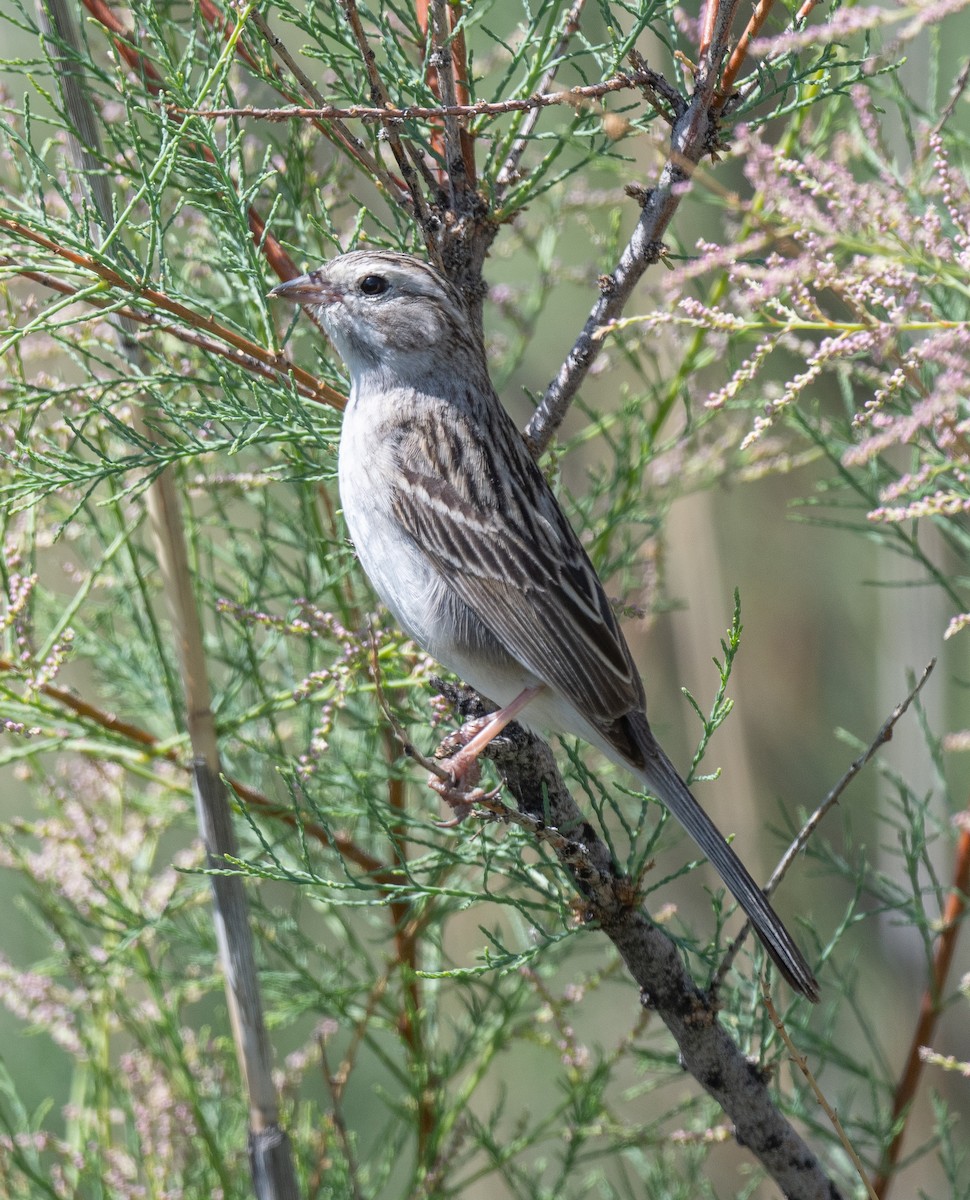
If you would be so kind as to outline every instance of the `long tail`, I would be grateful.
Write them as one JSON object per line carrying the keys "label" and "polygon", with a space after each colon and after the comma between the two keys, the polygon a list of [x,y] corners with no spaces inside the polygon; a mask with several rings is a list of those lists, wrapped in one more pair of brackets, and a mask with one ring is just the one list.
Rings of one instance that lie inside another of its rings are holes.
{"label": "long tail", "polygon": [[783,976],[793,988],[815,1003],[819,1000],[818,984],[800,950],[760,889],[714,823],[694,797],[656,741],[648,734],[651,744],[643,747],[646,764],[640,773],[647,788],[661,800],[691,836],[717,870],[726,885],[745,912],[762,943]]}

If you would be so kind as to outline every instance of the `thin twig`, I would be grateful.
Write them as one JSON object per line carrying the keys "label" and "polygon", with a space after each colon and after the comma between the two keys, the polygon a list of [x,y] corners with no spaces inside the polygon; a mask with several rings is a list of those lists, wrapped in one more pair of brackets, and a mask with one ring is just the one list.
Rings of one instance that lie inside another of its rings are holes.
{"label": "thin twig", "polygon": [[[132,44],[130,33],[105,0],[81,0],[92,16],[114,35],[114,44],[118,52],[136,74],[151,95],[162,96],[167,90],[166,86],[148,57]],[[247,206],[247,219],[253,241],[280,280],[288,280],[301,273],[278,241],[267,229],[261,217],[252,206]],[[182,144],[208,161],[215,163],[214,153],[207,147],[186,139]],[[173,120],[179,120],[178,116],[173,113]]]}
{"label": "thin twig", "polygon": [[893,1097],[891,1128],[896,1130],[891,1143],[885,1152],[874,1187],[879,1200],[888,1196],[909,1120],[925,1063],[921,1050],[932,1043],[938,1020],[943,1010],[947,985],[970,891],[970,805],[967,806],[957,845],[952,886],[946,900],[934,953],[931,973],[921,1000],[918,1018],[902,1072]]}
{"label": "thin twig", "polygon": [[820,0],[804,0],[797,13],[795,19],[796,24],[804,22],[813,10],[820,2]]}
{"label": "thin twig", "polygon": [[709,51],[713,37],[717,9],[719,0],[706,0],[704,7],[703,20],[698,45],[698,57],[703,58]]}
{"label": "thin twig", "polygon": [[805,824],[780,861],[765,888],[766,894],[770,896],[782,880],[795,859],[803,849],[826,814],[838,801],[855,776],[870,762],[880,748],[892,739],[895,726],[906,712],[927,681],[937,662],[933,658],[924,669],[923,673],[902,702],[898,704],[880,728],[870,745],[850,766]]}
{"label": "thin twig", "polygon": [[482,101],[464,104],[455,102],[432,106],[411,105],[399,107],[387,103],[377,106],[354,105],[346,107],[325,105],[315,108],[288,106],[273,108],[258,108],[250,106],[225,108],[185,108],[172,105],[169,110],[181,116],[192,116],[210,119],[231,117],[278,122],[292,119],[357,119],[367,122],[400,123],[407,120],[431,120],[452,117],[500,116],[515,112],[524,112],[556,105],[575,106],[577,102],[599,98],[610,93],[656,83],[657,72],[645,69],[619,73],[598,84],[578,86],[552,93],[537,92],[529,97],[492,102]]}
{"label": "thin twig", "polygon": [[722,0],[713,19],[711,43],[698,68],[694,93],[685,111],[672,127],[669,153],[657,185],[646,193],[639,221],[613,272],[601,280],[601,291],[576,341],[528,424],[525,437],[534,454],[539,454],[553,437],[603,344],[595,339],[597,329],[620,316],[634,288],[649,266],[661,258],[662,238],[682,198],[694,167],[705,154],[713,152],[719,143],[715,108],[720,70],[727,53],[730,29],[741,0]]}
{"label": "thin twig", "polygon": [[[402,180],[391,174],[369,150],[363,141],[349,130],[342,121],[335,119],[316,122],[316,128],[326,137],[340,147],[363,168],[370,177],[385,187],[389,195],[406,208],[411,209],[411,198]],[[300,90],[319,108],[325,107],[323,96],[278,35],[273,32],[268,22],[259,11],[254,9],[250,16],[250,20],[273,52],[277,55],[294,77]],[[279,87],[283,90],[283,83],[281,78]]]}
{"label": "thin twig", "polygon": [[336,1094],[340,1097],[353,1073],[358,1054],[365,1041],[367,1030],[390,983],[390,975],[386,971],[379,974],[370,989],[360,1017],[354,1024],[353,1031],[339,1066],[331,1078],[332,1085],[336,1090]]}
{"label": "thin twig", "polygon": [[[521,159],[529,144],[530,137],[539,117],[540,105],[530,109],[504,162],[496,176],[495,193],[497,199],[501,199],[510,183],[517,177]],[[541,95],[546,93],[562,64],[562,60],[570,42],[577,31],[586,0],[575,0],[566,15],[562,31],[551,56],[551,63],[540,79],[534,94]]]}
{"label": "thin twig", "polygon": [[[324,1082],[330,1093],[330,1109],[328,1114],[329,1120],[334,1129],[346,1162],[345,1174],[349,1181],[353,1200],[365,1200],[359,1182],[360,1170],[357,1158],[356,1139],[350,1136],[344,1115],[343,1098],[345,1078],[331,1071],[326,1046],[326,1036],[322,1033],[317,1035],[317,1043]],[[323,1181],[321,1178],[320,1186],[310,1191],[311,1195],[324,1193]]]}
{"label": "thin twig", "polygon": [[[851,782],[873,758],[880,748],[891,740],[895,726],[903,716],[926,682],[935,666],[935,658],[928,663],[919,679],[902,702],[895,707],[864,752],[856,758],[803,825],[779,862],[764,889],[765,895],[770,897],[782,881],[790,868],[806,846],[825,816],[839,800]],[[724,955],[712,982],[712,987],[717,991],[751,930],[750,922],[746,921]]]}
{"label": "thin twig", "polygon": [[[393,932],[405,998],[404,1010],[398,1019],[398,1028],[416,1067],[420,1069],[426,1062],[422,1023],[423,999],[420,988],[418,951],[419,935],[433,917],[433,903],[430,899],[421,907],[420,916],[415,918],[410,902],[391,899],[390,907],[393,921]],[[383,688],[376,635],[370,629],[371,675],[378,704],[386,719],[383,731],[386,757],[389,763],[395,758],[394,747],[401,746],[409,757],[422,761],[422,757],[411,744],[392,711]],[[418,1153],[421,1162],[427,1162],[436,1125],[436,1110],[434,1096],[425,1088],[417,1102]],[[408,861],[404,844],[405,828],[402,820],[393,830],[392,844],[396,869],[403,877],[408,872]],[[393,778],[388,781],[390,810],[405,814],[405,786],[403,780]],[[441,770],[437,765],[426,762],[429,769]],[[447,875],[452,868],[449,864],[441,874]]]}
{"label": "thin twig", "polygon": [[[423,56],[427,55],[430,38],[431,19],[430,14],[430,0],[415,0],[414,13],[419,35],[415,47],[417,53]],[[430,119],[429,149],[432,156],[443,163],[445,159],[445,153],[441,117]],[[437,78],[437,69],[429,59],[426,64],[426,78],[428,86],[432,93],[440,98],[440,91]],[[439,174],[444,173],[439,167]]]}
{"label": "thin twig", "polygon": [[249,345],[246,350],[227,347],[193,330],[161,320],[151,311],[140,311],[88,294],[80,295],[82,289],[75,288],[54,274],[24,268],[8,257],[0,257],[0,268],[8,268],[20,278],[28,279],[63,295],[78,295],[81,302],[97,311],[103,311],[135,324],[139,324],[198,348],[207,354],[221,357],[267,379],[279,380],[281,376],[291,378],[298,394],[309,400],[342,410],[347,399],[334,389],[276,352],[234,336],[235,342]]}
{"label": "thin twig", "polygon": [[[421,1016],[423,1008],[418,972],[418,934],[431,916],[431,903],[426,905],[420,921],[414,919],[410,902],[391,899],[390,907],[397,958],[405,1000],[398,1022],[398,1029],[417,1069],[425,1062]],[[404,733],[392,713],[383,688],[376,635],[370,628],[371,670],[377,701],[387,721],[382,731],[386,757],[389,765],[396,759],[395,748],[399,743],[405,743]],[[391,843],[396,869],[402,877],[407,877],[408,861],[405,845],[406,828],[403,821],[406,810],[404,780],[391,777],[388,781],[388,801],[390,810],[400,815],[398,822],[391,826]],[[435,1111],[432,1097],[423,1091],[418,1104],[417,1125],[419,1159],[425,1161],[435,1126]]]}
{"label": "thin twig", "polygon": [[404,755],[425,769],[443,783],[453,783],[453,776],[439,762],[423,754],[413,743],[393,712],[386,698],[381,679],[376,640],[371,630],[372,661],[371,666],[371,676],[375,689],[375,695],[388,727]]}
{"label": "thin twig", "polygon": [[[422,231],[427,249],[433,254],[435,246],[430,234],[431,223],[427,205],[418,180],[419,173],[430,193],[434,194],[435,182],[421,156],[409,154],[409,150],[402,141],[395,122],[386,118],[381,118],[387,141],[409,193],[415,215]],[[387,93],[377,65],[375,55],[368,42],[357,7],[356,0],[339,0],[363,62],[372,97],[382,109],[390,109]]]}
{"label": "thin twig", "polygon": [[[292,810],[269,799],[265,794],[236,778],[227,777],[227,782],[236,796],[249,807],[259,811],[265,816],[299,830],[322,846],[334,848],[339,854],[367,873],[378,883],[391,884],[395,878],[383,862],[358,845],[347,834],[330,831],[317,823],[300,819]],[[177,748],[161,744],[163,740],[140,727],[103,710],[71,692],[51,684],[42,684],[37,690],[84,721],[145,750],[148,756],[166,761],[186,772],[190,771]],[[19,674],[20,668],[10,660],[0,659],[0,673]]]}
{"label": "thin twig", "polygon": [[324,103],[321,93],[282,40],[271,28],[267,19],[255,8],[250,15],[250,20],[274,54],[280,59],[293,76],[301,90],[312,99],[315,104],[320,105]]}
{"label": "thin twig", "polygon": [[805,1078],[817,1100],[835,1130],[840,1142],[854,1166],[871,1200],[878,1200],[859,1157],[848,1137],[836,1111],[831,1107],[809,1067],[807,1060],[796,1048],[772,1000],[765,977],[761,976],[761,986],[762,998],[772,1024],[789,1052],[792,1061]]}
{"label": "thin twig", "polygon": [[431,0],[429,9],[432,50],[429,60],[429,74],[433,88],[442,101],[444,138],[444,166],[450,192],[449,204],[456,214],[465,208],[465,197],[475,186],[474,142],[456,113],[447,111],[469,104],[467,53],[463,32],[458,26],[458,7],[449,0]]}
{"label": "thin twig", "polygon": [[[417,1078],[426,1066],[428,1060],[424,1037],[423,1015],[425,1008],[420,975],[419,934],[431,918],[433,903],[429,898],[419,921],[415,919],[412,901],[392,898],[388,906],[402,993],[402,1003],[397,1022],[398,1031],[410,1057],[412,1078]],[[391,776],[388,780],[388,809],[400,817],[389,828],[394,871],[406,879],[409,870],[407,850],[406,803],[406,785],[403,779]],[[432,1148],[437,1112],[435,1097],[426,1087],[416,1099],[415,1125],[417,1134],[417,1152],[420,1162],[427,1162]],[[382,730],[386,759],[390,767],[397,756],[397,740],[388,726]]]}
{"label": "thin twig", "polygon": [[159,307],[196,328],[204,328],[223,340],[247,353],[252,353],[254,344],[226,327],[222,326],[211,316],[203,316],[146,284],[127,278],[90,255],[71,250],[18,221],[0,217],[0,229],[4,229],[53,253],[63,259],[90,272],[109,285],[146,300],[149,304]]}
{"label": "thin twig", "polygon": [[957,105],[967,88],[970,77],[970,59],[969,57],[952,88],[946,105],[942,111],[939,119],[934,126],[933,132],[939,135],[943,128],[953,115]]}

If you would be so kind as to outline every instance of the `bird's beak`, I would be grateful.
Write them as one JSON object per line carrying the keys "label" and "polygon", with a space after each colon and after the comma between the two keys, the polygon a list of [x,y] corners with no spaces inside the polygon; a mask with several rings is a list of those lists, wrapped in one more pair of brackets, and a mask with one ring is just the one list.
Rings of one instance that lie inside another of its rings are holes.
{"label": "bird's beak", "polygon": [[338,294],[331,281],[324,273],[321,268],[313,272],[287,280],[273,288],[269,293],[270,297],[279,298],[304,305],[323,304],[329,303],[338,298]]}

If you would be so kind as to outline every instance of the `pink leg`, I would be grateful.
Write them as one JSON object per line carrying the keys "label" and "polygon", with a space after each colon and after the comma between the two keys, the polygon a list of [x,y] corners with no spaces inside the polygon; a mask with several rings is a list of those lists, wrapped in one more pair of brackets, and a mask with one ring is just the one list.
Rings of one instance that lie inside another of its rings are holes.
{"label": "pink leg", "polygon": [[[485,794],[474,788],[478,775],[476,760],[485,748],[543,689],[545,685],[538,685],[526,689],[510,703],[501,709],[462,728],[465,733],[479,725],[470,741],[451,757],[442,761],[441,765],[451,773],[454,783],[450,784],[433,774],[428,782],[455,811],[455,818],[451,822],[442,823],[444,827],[452,827],[460,823],[470,812],[475,801]],[[472,774],[471,789],[465,781],[468,774]]]}
{"label": "pink leg", "polygon": [[481,719],[484,723],[472,739],[456,754],[447,760],[450,768],[459,780],[468,768],[479,756],[485,748],[543,689],[545,685],[540,684],[526,689],[506,706]]}

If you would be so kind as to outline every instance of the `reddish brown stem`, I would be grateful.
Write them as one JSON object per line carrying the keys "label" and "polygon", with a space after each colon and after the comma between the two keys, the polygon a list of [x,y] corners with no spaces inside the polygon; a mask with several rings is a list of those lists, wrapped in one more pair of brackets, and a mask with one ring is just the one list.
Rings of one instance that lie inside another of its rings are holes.
{"label": "reddish brown stem", "polygon": [[942,925],[935,950],[931,977],[922,998],[918,1018],[904,1068],[895,1092],[893,1107],[892,1125],[899,1127],[886,1152],[874,1185],[874,1191],[881,1200],[888,1196],[895,1167],[899,1159],[908,1120],[924,1066],[919,1049],[931,1044],[942,1007],[970,885],[970,828],[964,827],[958,840],[953,886],[945,904]]}
{"label": "reddish brown stem", "polygon": [[[368,873],[378,885],[399,881],[399,875],[374,856],[360,847],[346,834],[331,833],[318,823],[299,820],[292,811],[275,803],[259,791],[240,781],[230,778],[229,783],[234,793],[249,806],[293,828],[299,827],[306,834],[324,846],[332,847],[348,860]],[[182,763],[175,747],[160,748],[160,739],[140,727],[102,710],[70,692],[50,684],[42,684],[37,690],[69,711],[96,726],[144,749],[187,772],[191,769]],[[0,659],[0,673],[17,673],[17,666],[9,660]]]}
{"label": "reddish brown stem", "polygon": [[713,37],[719,0],[707,0],[704,9],[703,23],[700,36],[698,50],[698,61],[702,60],[709,50]]}
{"label": "reddish brown stem", "polygon": [[[433,118],[431,122],[432,129],[431,138],[431,148],[433,152],[441,162],[445,162],[445,152],[443,122],[440,118]],[[427,45],[430,26],[430,0],[416,0],[415,10],[418,24],[424,39],[425,46]],[[440,89],[437,70],[434,66],[429,66],[426,75],[429,87],[434,95],[440,100]],[[444,173],[439,170],[439,177]]]}
{"label": "reddish brown stem", "polygon": [[794,21],[798,24],[804,22],[819,2],[819,0],[806,0],[799,9]]}
{"label": "reddish brown stem", "polygon": [[751,42],[761,30],[773,5],[773,0],[758,0],[754,11],[738,41],[723,72],[720,84],[721,104],[732,92],[735,80],[742,66]]}
{"label": "reddish brown stem", "polygon": [[[345,398],[307,372],[286,360],[282,360],[276,352],[266,350],[253,342],[247,350],[233,349],[189,329],[160,320],[154,315],[87,294],[82,301],[96,310],[105,311],[197,347],[206,354],[217,355],[265,378],[277,380],[284,373],[293,379],[297,392],[306,399],[341,409],[345,406]],[[0,266],[9,268],[21,278],[28,279],[62,295],[78,296],[80,291],[52,273],[23,269],[10,257],[0,257]]]}
{"label": "reddish brown stem", "polygon": [[[468,58],[464,30],[459,29],[455,32],[461,13],[459,3],[448,3],[449,17],[453,35],[451,43],[451,59],[454,76],[457,102],[462,105],[468,105],[470,101],[470,92],[468,86]],[[475,187],[476,171],[474,152],[474,140],[469,130],[462,125],[459,132],[462,157],[469,186]]]}
{"label": "reddish brown stem", "polygon": [[[337,392],[274,351],[269,351],[220,324],[212,316],[203,316],[161,292],[130,280],[90,256],[72,250],[48,238],[22,223],[0,217],[0,228],[37,245],[96,276],[111,286],[142,298],[194,329],[202,329],[210,336],[226,343],[244,355],[272,368],[277,373],[290,374],[305,388],[317,393],[317,398],[339,410],[345,406],[346,399]],[[46,281],[41,273],[18,269],[18,273]],[[92,307],[102,307],[98,297],[92,297]]]}
{"label": "reddish brown stem", "polygon": [[[114,44],[118,52],[141,79],[149,92],[156,96],[164,94],[166,87],[156,70],[140,50],[131,44],[128,32],[118,17],[103,0],[83,0],[84,5],[95,18],[114,35]],[[247,217],[251,235],[256,246],[264,255],[278,278],[284,281],[295,277],[301,273],[281,245],[267,229],[259,214],[251,206],[247,208]],[[205,146],[188,140],[185,144],[210,162],[216,162],[213,153]]]}
{"label": "reddish brown stem", "polygon": [[[456,4],[448,2],[449,27],[453,35],[450,41],[450,56],[455,98],[459,105],[467,106],[471,100],[468,86],[467,49],[463,30],[454,32],[460,17],[460,7]],[[466,128],[460,127],[459,138],[463,166],[468,185],[473,187],[476,176],[474,156],[474,140]],[[447,154],[444,122],[441,118],[433,117],[432,149],[445,166],[438,172],[442,179],[448,172]],[[416,15],[427,45],[431,26],[430,0],[416,0]],[[427,70],[427,78],[430,89],[440,101],[443,93],[437,67],[430,65]]]}

